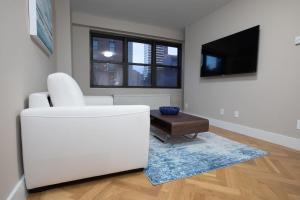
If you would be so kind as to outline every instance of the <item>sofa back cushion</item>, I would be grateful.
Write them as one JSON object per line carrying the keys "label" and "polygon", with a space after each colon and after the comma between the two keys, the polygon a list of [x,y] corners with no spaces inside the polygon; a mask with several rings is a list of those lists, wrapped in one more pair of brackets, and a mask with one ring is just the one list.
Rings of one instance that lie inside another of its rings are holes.
{"label": "sofa back cushion", "polygon": [[49,75],[47,81],[48,91],[52,102],[54,107],[64,107],[81,106],[85,106],[85,103],[82,91],[74,79],[70,76],[64,73],[55,73]]}

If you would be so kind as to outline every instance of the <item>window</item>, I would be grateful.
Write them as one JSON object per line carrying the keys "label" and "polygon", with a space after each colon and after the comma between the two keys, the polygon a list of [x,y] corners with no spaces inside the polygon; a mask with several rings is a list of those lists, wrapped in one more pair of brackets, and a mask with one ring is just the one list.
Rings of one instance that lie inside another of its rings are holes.
{"label": "window", "polygon": [[109,48],[111,52],[115,52],[116,50],[116,42],[114,40],[110,40],[109,43]]}
{"label": "window", "polygon": [[156,66],[157,64],[156,72],[157,76],[156,81],[156,85],[159,87],[176,87],[178,80],[178,74],[179,76],[178,67],[178,49],[179,48],[170,46],[162,45],[156,45]]}
{"label": "window", "polygon": [[181,88],[181,45],[177,43],[171,43],[144,39],[103,34],[96,32],[90,32],[91,46],[91,87],[125,87],[160,88]]}
{"label": "window", "polygon": [[123,47],[124,43],[122,39],[114,38],[115,39],[103,37],[93,37],[92,44],[93,44],[92,53],[92,64],[91,62],[92,70],[91,85],[96,86],[123,86],[124,81],[123,80],[123,68],[124,64],[123,59]]}
{"label": "window", "polygon": [[151,87],[151,70],[152,48],[151,44],[147,43],[128,41],[128,86],[149,87]]}

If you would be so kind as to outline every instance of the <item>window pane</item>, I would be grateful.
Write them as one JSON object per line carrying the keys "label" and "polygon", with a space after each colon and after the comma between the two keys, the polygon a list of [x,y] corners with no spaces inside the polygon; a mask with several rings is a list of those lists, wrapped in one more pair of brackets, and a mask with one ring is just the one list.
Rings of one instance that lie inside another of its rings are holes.
{"label": "window pane", "polygon": [[176,68],[164,67],[158,67],[156,71],[157,75],[156,73],[157,78],[156,81],[157,86],[162,87],[177,87],[177,78],[178,70]]}
{"label": "window pane", "polygon": [[97,63],[96,63],[93,63],[93,77],[92,82],[93,80],[93,85],[100,86],[122,86],[123,84],[123,66],[118,64]]}
{"label": "window pane", "polygon": [[93,44],[93,59],[96,60],[101,61],[105,61],[122,62],[123,60],[123,41],[121,40],[111,39],[107,38],[93,37],[92,46]]}
{"label": "window pane", "polygon": [[151,63],[151,45],[149,44],[134,42],[128,42],[128,62],[131,63],[152,64]]}
{"label": "window pane", "polygon": [[178,49],[177,47],[173,47],[161,45],[157,45],[156,48],[156,63],[159,64],[173,66],[177,66],[178,64]]}
{"label": "window pane", "polygon": [[128,72],[128,85],[131,86],[151,86],[151,67],[149,66],[131,65],[129,65]]}

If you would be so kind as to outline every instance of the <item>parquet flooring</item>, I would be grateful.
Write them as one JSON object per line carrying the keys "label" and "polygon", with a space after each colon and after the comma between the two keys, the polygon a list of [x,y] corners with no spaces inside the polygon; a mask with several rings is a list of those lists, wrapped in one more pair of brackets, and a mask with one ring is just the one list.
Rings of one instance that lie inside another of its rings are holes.
{"label": "parquet flooring", "polygon": [[158,199],[163,200],[243,200],[300,200],[300,152],[289,149],[284,147],[237,134],[232,132],[215,127],[210,127],[210,131],[227,138],[265,150],[269,152],[268,156],[249,161],[188,178],[156,186],[152,186],[145,176],[142,171],[126,173],[102,177],[92,180],[87,180],[83,182],[59,186],[48,190],[29,194],[28,200],[154,200]]}

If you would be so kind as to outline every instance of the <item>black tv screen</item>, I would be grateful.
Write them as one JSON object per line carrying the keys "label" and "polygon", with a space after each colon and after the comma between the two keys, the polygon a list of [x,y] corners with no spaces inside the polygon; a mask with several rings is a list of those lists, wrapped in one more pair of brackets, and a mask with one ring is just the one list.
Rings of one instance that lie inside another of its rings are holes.
{"label": "black tv screen", "polygon": [[258,50],[259,34],[259,26],[255,26],[255,27],[245,30],[223,38],[217,40],[206,44],[202,45],[202,56],[201,77],[215,76],[222,75],[240,74],[245,73],[255,73],[257,69]]}

